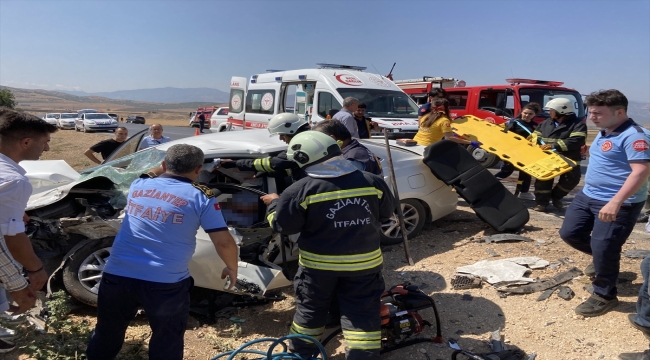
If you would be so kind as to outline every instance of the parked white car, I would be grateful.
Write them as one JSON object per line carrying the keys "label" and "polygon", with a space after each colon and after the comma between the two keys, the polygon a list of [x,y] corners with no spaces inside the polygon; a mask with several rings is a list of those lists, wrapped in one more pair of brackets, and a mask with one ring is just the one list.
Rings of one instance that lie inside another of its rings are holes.
{"label": "parked white car", "polygon": [[223,131],[226,129],[220,126],[220,125],[227,122],[229,115],[229,107],[220,107],[213,113],[210,119],[210,132],[216,132]]}
{"label": "parked white car", "polygon": [[118,121],[113,118],[106,113],[81,113],[75,120],[75,130],[78,131],[88,132],[97,131],[115,131],[119,125],[118,126]]}
{"label": "parked white car", "polygon": [[61,129],[74,129],[75,127],[75,120],[78,116],[77,113],[61,113],[58,122],[57,126]]}
{"label": "parked white car", "polygon": [[[144,130],[129,139],[108,158],[104,164],[84,171],[78,177],[68,169],[64,172],[60,166],[49,168],[50,161],[26,162],[27,175],[35,190],[29,201],[27,211],[33,220],[27,229],[36,249],[46,247],[49,257],[54,253],[65,255],[59,267],[64,286],[71,295],[84,303],[95,305],[98,286],[106,260],[110,255],[113,239],[121,225],[121,211],[124,207],[129,186],[139,175],[159,165],[169,147],[181,143],[195,145],[204,151],[207,167],[211,167],[214,159],[263,158],[285,150],[287,145],[275,137],[269,138],[267,130],[255,130],[210,134],[199,137],[188,137],[136,152],[143,136],[148,132]],[[282,249],[279,235],[274,233],[266,221],[266,207],[258,198],[265,193],[279,192],[285,179],[283,175],[254,178],[255,173],[220,168],[214,173],[205,170],[198,181],[204,182],[215,192],[232,233],[236,235],[240,259],[237,286],[233,292],[262,296],[269,290],[290,285],[290,281],[282,274],[283,257],[288,262],[297,259],[297,245],[289,240]],[[392,142],[391,149],[405,222],[409,237],[417,236],[426,222],[436,220],[454,211],[457,204],[457,196],[449,187],[436,178],[422,161],[423,147],[401,147]],[[219,277],[224,266],[207,234],[199,228],[196,249],[188,267],[196,286],[223,292],[226,283]],[[395,218],[382,226],[382,245],[402,242],[400,228]],[[362,140],[381,160],[384,167],[384,178],[389,182],[386,151],[380,140]]]}
{"label": "parked white car", "polygon": [[58,121],[60,117],[61,114],[59,113],[47,113],[43,119],[50,124],[54,125],[58,125]]}

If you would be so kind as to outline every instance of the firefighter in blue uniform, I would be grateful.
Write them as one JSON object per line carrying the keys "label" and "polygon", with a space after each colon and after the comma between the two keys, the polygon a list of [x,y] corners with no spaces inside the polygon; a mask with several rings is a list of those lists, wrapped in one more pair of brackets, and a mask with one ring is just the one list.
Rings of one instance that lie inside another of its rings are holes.
{"label": "firefighter in blue uniform", "polygon": [[556,98],[549,101],[544,108],[548,109],[550,117],[542,122],[533,133],[545,143],[539,146],[545,150],[552,150],[576,162],[577,166],[567,173],[561,175],[554,188],[553,179],[545,181],[535,180],[535,198],[536,204],[535,211],[545,212],[550,201],[556,209],[563,209],[562,199],[579,184],[581,176],[580,162],[582,158],[581,149],[586,143],[587,127],[584,121],[576,117],[573,101],[563,98]]}
{"label": "firefighter in blue uniform", "polygon": [[[350,161],[344,159],[339,145],[330,137],[320,132],[308,131],[295,136],[290,142],[287,157],[298,163],[308,176],[288,187],[279,197],[273,193],[261,198],[269,207],[268,219],[274,230],[284,234],[299,234],[298,243],[300,251],[298,271],[294,279],[296,298],[296,311],[291,328],[291,333],[308,335],[320,340],[325,328],[327,313],[333,300],[338,299],[341,316],[341,324],[346,343],[346,355],[348,359],[379,359],[381,344],[380,296],[384,290],[384,283],[381,271],[383,262],[380,246],[380,222],[388,220],[392,216],[397,204],[386,183],[378,176],[358,170]],[[308,359],[316,350],[314,344],[301,340],[292,340],[290,350]]]}
{"label": "firefighter in blue uniform", "polygon": [[[242,159],[234,161],[227,159],[223,159],[220,166],[224,168],[232,168],[236,167],[242,171],[253,171],[264,174],[272,174],[284,172],[292,177],[294,181],[300,180],[304,176],[304,172],[300,168],[297,163],[287,158],[285,150],[277,155],[259,159]],[[272,117],[269,122],[268,127],[271,137],[278,136],[283,141],[288,144],[294,136],[304,131],[311,130],[307,120],[290,113],[281,113]]]}

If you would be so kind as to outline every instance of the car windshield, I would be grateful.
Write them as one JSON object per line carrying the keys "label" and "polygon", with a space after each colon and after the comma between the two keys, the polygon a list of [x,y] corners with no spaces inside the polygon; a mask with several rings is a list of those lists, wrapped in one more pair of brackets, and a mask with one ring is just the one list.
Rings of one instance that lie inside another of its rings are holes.
{"label": "car windshield", "polygon": [[[575,115],[579,118],[585,118],[585,110],[581,95],[577,91],[558,90],[534,88],[520,88],[519,93],[522,107],[529,102],[535,102],[539,104],[543,107],[549,100],[556,98],[563,98],[568,99],[573,103]],[[544,110],[543,114],[539,114],[545,117],[549,117],[548,111]]]}
{"label": "car windshield", "polygon": [[105,114],[86,114],[86,115],[85,119],[90,120],[108,120],[112,119],[109,115]]}
{"label": "car windshield", "polygon": [[117,159],[98,166],[80,171],[81,177],[78,182],[101,176],[110,179],[115,185],[118,194],[110,200],[111,205],[117,208],[124,208],[126,205],[126,198],[131,183],[141,175],[154,168],[160,165],[165,155],[164,151],[153,148],[149,148]]}
{"label": "car windshield", "polygon": [[61,114],[48,114],[47,113],[46,118],[52,118],[59,119],[60,115]]}
{"label": "car windshield", "polygon": [[411,98],[402,92],[391,90],[368,89],[358,88],[341,88],[336,89],[343,98],[350,97],[354,97],[367,106],[365,114],[369,117],[396,118],[417,118],[418,112],[418,108]]}
{"label": "car windshield", "polygon": [[68,114],[61,114],[61,119],[73,119],[77,117],[77,114],[70,113]]}

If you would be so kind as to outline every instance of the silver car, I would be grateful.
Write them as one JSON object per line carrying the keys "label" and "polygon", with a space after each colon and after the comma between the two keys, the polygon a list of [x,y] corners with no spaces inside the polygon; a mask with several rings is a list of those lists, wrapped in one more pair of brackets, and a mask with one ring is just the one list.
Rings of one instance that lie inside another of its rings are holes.
{"label": "silver car", "polygon": [[[57,270],[52,278],[61,277],[66,290],[75,298],[90,305],[96,305],[98,285],[115,236],[120,227],[129,186],[139,175],[159,165],[169,147],[181,143],[194,145],[204,150],[206,166],[198,181],[206,183],[216,193],[224,215],[239,247],[239,274],[234,293],[263,297],[270,290],[290,285],[289,280],[283,275],[282,267],[297,259],[298,248],[294,241],[298,236],[290,236],[288,241],[282,241],[280,234],[275,234],[266,221],[266,206],[258,199],[262,194],[277,192],[282,185],[274,176],[254,177],[255,173],[219,168],[214,171],[215,159],[262,158],[276,154],[286,149],[287,145],[276,138],[269,138],[267,130],[257,130],[217,133],[177,140],[136,152],[146,129],[128,140],[109,157],[103,165],[77,173],[65,164],[46,161],[23,162],[35,191],[29,201],[27,211],[32,220],[27,229],[36,249],[46,249],[45,253],[56,261]],[[400,147],[393,142],[391,148],[406,228],[410,238],[418,234],[426,222],[436,220],[454,211],[457,204],[457,196],[451,189],[434,176],[422,161],[423,147]],[[217,254],[209,236],[199,228],[195,252],[189,264],[189,269],[197,287],[214,290],[223,291],[226,284],[220,277],[224,264]],[[382,226],[382,245],[395,244],[403,240],[395,217]],[[387,166],[387,155],[384,146],[378,140],[363,140],[364,144],[380,158],[385,170]],[[390,184],[387,170],[384,177]]]}
{"label": "silver car", "polygon": [[88,132],[97,131],[115,131],[119,125],[118,126],[118,121],[113,118],[106,113],[81,113],[75,120],[75,130],[78,131]]}
{"label": "silver car", "polygon": [[50,124],[54,125],[58,125],[58,121],[60,117],[61,114],[59,113],[48,113],[43,117],[43,121],[44,120]]}
{"label": "silver car", "polygon": [[74,129],[75,127],[75,120],[78,116],[77,113],[61,113],[57,125],[60,129]]}

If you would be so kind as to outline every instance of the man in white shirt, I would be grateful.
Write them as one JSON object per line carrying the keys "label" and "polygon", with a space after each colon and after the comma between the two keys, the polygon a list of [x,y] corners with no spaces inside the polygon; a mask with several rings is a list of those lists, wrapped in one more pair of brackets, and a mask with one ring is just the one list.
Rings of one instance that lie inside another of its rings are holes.
{"label": "man in white shirt", "polygon": [[[18,305],[18,309],[12,314],[16,315],[25,312],[35,305],[36,299],[35,292],[41,289],[46,282],[48,277],[39,258],[35,254],[30,240],[25,233],[25,223],[28,219],[24,211],[33,188],[25,176],[25,171],[17,164],[24,160],[38,160],[42,153],[49,150],[50,134],[57,131],[56,127],[34,116],[4,108],[0,110],[0,279],[1,285]],[[13,350],[14,344],[4,340],[11,337],[5,336],[0,342],[0,354]],[[8,306],[4,290],[0,290],[0,310],[6,311]],[[28,284],[16,262],[26,269],[30,283]]]}
{"label": "man in white shirt", "polygon": [[151,134],[143,138],[139,149],[143,149],[154,146],[171,141],[171,138],[162,135],[163,133],[163,129],[162,125],[158,124],[153,124],[150,129]]}

